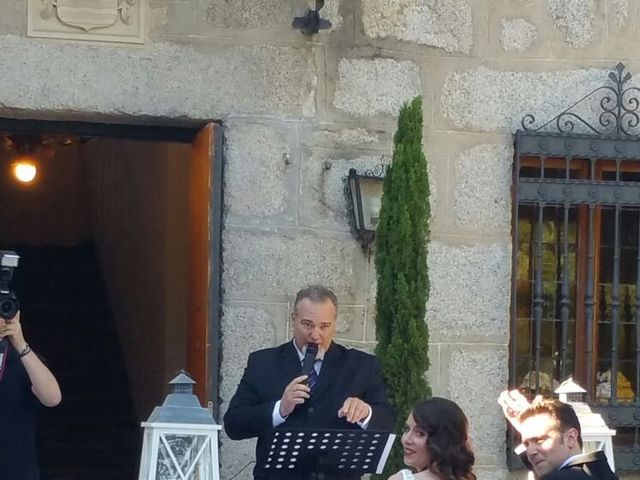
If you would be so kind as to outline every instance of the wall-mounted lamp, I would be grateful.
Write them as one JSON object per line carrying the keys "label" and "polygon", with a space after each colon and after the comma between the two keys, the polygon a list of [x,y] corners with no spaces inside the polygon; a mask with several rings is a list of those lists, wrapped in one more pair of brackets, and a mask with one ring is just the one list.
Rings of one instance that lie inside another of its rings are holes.
{"label": "wall-mounted lamp", "polygon": [[28,183],[32,182],[35,178],[37,173],[37,165],[35,161],[28,159],[23,159],[21,160],[16,160],[11,164],[12,172],[15,178],[22,183]]}
{"label": "wall-mounted lamp", "polygon": [[51,160],[54,158],[57,146],[66,146],[74,144],[85,143],[88,139],[75,137],[68,135],[42,135],[2,133],[3,146],[8,155],[8,159],[11,165],[11,171],[16,180],[22,183],[30,183],[36,178],[41,162]]}
{"label": "wall-mounted lamp", "polygon": [[41,136],[21,134],[11,134],[5,133],[3,137],[3,142],[4,148],[8,153],[11,166],[11,171],[16,180],[22,183],[31,183],[36,177],[41,157],[46,156],[50,156],[50,148],[44,144]]}
{"label": "wall-mounted lamp", "polygon": [[356,233],[365,253],[369,253],[375,239],[375,233],[379,218],[383,189],[384,175],[387,165],[379,165],[374,171],[370,171],[360,174],[353,168],[349,170],[346,192]]}
{"label": "wall-mounted lamp", "polygon": [[331,27],[332,23],[328,20],[320,18],[320,11],[323,7],[325,3],[325,0],[315,0],[315,10],[308,9],[304,16],[294,18],[292,25],[295,28],[300,30],[305,35],[312,35],[317,33],[322,29],[327,29]]}

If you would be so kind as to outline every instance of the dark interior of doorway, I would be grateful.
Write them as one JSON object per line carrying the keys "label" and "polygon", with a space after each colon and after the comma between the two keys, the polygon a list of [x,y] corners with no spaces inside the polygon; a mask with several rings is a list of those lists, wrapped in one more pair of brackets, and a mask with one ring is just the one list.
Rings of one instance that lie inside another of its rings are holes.
{"label": "dark interior of doorway", "polygon": [[[12,286],[20,297],[24,331],[28,339],[55,373],[60,382],[63,393],[63,403],[54,409],[42,408],[39,413],[38,436],[41,480],[133,480],[137,478],[142,436],[140,420],[135,411],[131,388],[110,304],[105,289],[104,277],[98,264],[94,243],[90,240],[74,246],[19,244],[5,244],[0,235],[0,248],[15,250],[21,256],[19,268],[15,272]],[[158,127],[0,119],[0,131],[24,134],[70,134],[86,138],[98,138],[169,142],[189,144],[199,129],[190,127]]]}
{"label": "dark interior of doorway", "polygon": [[140,450],[140,434],[125,366],[100,271],[92,243],[86,242],[75,247],[14,245],[10,247],[21,255],[20,267],[15,271],[13,286],[21,301],[26,335],[57,377],[64,395],[64,401],[55,409],[42,408],[39,412],[38,425],[39,462],[42,480],[134,479],[136,475]]}

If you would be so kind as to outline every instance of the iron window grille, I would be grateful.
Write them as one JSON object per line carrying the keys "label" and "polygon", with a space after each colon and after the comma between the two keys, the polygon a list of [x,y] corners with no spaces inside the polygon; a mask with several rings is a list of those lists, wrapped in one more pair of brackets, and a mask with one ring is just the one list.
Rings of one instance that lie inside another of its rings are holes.
{"label": "iron window grille", "polygon": [[[510,384],[534,393],[552,394],[558,384],[570,375],[587,390],[587,402],[601,414],[608,426],[617,430],[614,446],[617,470],[640,470],[640,209],[640,103],[638,92],[624,66],[620,63],[609,73],[608,83],[594,90],[552,119],[538,126],[534,115],[526,115],[515,135],[515,154],[513,170],[513,239],[510,358]],[[581,112],[593,112],[595,107],[597,121],[589,122]],[[509,467],[519,466],[509,447]],[[509,432],[509,446],[513,446],[513,432]]]}

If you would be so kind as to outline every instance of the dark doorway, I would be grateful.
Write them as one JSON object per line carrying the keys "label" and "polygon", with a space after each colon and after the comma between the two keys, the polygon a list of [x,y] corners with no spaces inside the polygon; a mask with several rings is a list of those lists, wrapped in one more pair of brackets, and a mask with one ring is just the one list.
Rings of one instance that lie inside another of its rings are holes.
{"label": "dark doorway", "polygon": [[[41,161],[36,182],[30,185],[17,184],[11,176],[8,151],[0,152],[0,226],[0,248],[12,248],[22,257],[13,282],[22,304],[22,323],[28,341],[45,360],[62,385],[63,403],[54,409],[41,408],[38,429],[42,480],[137,479],[142,434],[139,425],[164,398],[166,383],[179,368],[197,368],[199,376],[210,374],[210,335],[217,335],[217,330],[210,327],[209,303],[217,288],[207,268],[194,282],[189,265],[193,262],[193,202],[197,204],[198,221],[207,223],[197,245],[207,257],[211,254],[210,208],[193,196],[192,141],[196,138],[197,128],[140,127],[77,123],[0,121],[3,132],[41,136],[49,133],[81,139],[55,145],[55,155]],[[217,387],[211,378],[200,378],[203,402],[213,397]],[[200,322],[194,321],[193,288],[202,292],[196,299]],[[187,358],[194,342],[201,344],[197,359]],[[211,196],[203,201],[210,206]]]}
{"label": "dark doorway", "polygon": [[75,246],[38,246],[20,245],[10,246],[21,255],[20,265],[15,274],[14,287],[22,303],[21,316],[23,320],[25,335],[56,376],[64,393],[63,402],[54,409],[41,408],[38,413],[38,439],[42,479],[133,479],[137,470],[140,448],[139,422],[136,413],[126,367],[120,347],[118,335],[93,244],[87,241]]}

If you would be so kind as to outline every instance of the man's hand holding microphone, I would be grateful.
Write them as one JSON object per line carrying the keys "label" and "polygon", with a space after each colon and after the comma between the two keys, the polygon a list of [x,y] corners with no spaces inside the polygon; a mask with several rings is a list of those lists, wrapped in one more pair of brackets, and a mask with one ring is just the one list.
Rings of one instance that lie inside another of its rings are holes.
{"label": "man's hand holding microphone", "polygon": [[[311,397],[312,392],[308,382],[312,369],[314,369],[318,351],[318,345],[313,343],[308,343],[302,367],[301,375],[295,378],[288,384],[283,393],[280,403],[280,415],[285,418],[292,413],[296,406],[302,404]],[[344,402],[342,406],[337,413],[338,418],[343,418],[350,423],[355,423],[364,421],[371,414],[371,408],[367,403],[356,397],[348,397]]]}

